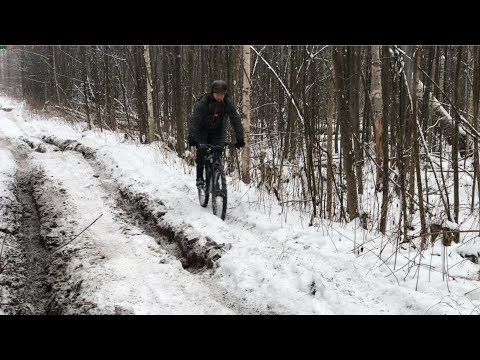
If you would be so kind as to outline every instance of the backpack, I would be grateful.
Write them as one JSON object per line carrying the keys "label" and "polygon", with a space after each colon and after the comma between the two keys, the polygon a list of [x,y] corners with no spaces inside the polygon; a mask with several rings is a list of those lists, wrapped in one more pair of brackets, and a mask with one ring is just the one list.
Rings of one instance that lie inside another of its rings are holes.
{"label": "backpack", "polygon": [[203,94],[195,100],[197,101],[195,102],[198,102],[205,96],[209,94],[210,93],[205,93]]}

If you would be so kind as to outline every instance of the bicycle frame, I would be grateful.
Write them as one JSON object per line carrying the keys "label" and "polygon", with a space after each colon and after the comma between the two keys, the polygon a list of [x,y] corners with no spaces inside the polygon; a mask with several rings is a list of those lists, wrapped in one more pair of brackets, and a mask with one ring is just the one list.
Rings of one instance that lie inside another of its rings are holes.
{"label": "bicycle frame", "polygon": [[[223,152],[223,147],[227,145],[233,145],[230,143],[226,143],[222,146],[206,144],[200,144],[198,149],[202,149],[206,152],[203,154],[206,178],[205,190],[198,188],[200,205],[205,208],[208,204],[209,196],[210,193],[212,196],[212,209],[214,214],[220,217],[223,221],[226,215],[227,201],[227,190],[226,179],[224,174],[221,155]],[[216,202],[220,200],[220,204]]]}
{"label": "bicycle frame", "polygon": [[206,192],[212,194],[214,191],[213,186],[215,175],[222,167],[221,157],[220,156],[221,152],[212,152],[212,153],[204,155],[204,160],[206,175]]}

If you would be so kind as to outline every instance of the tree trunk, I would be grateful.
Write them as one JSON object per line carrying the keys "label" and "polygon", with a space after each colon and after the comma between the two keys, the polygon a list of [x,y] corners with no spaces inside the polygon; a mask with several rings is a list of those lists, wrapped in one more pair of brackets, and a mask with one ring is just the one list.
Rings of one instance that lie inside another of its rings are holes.
{"label": "tree trunk", "polygon": [[[163,68],[163,96],[164,94],[163,102],[164,106],[163,107],[163,112],[164,126],[163,130],[167,133],[171,133],[171,122],[169,110],[169,85],[168,87],[169,82],[168,75],[170,71],[169,68],[168,58],[169,58],[168,50],[164,47],[162,48]],[[162,137],[163,140],[163,134]]]}
{"label": "tree trunk", "polygon": [[[291,147],[293,143],[294,121],[294,109],[291,98],[287,106],[287,115],[285,139],[284,146],[283,159],[286,160],[288,159]],[[295,57],[295,52],[292,46],[290,53],[289,78],[289,84],[288,86],[293,95],[294,87],[294,79]]]}
{"label": "tree trunk", "polygon": [[360,131],[360,113],[359,109],[360,77],[360,48],[357,46],[353,46],[350,55],[350,67],[351,79],[349,88],[350,92],[349,97],[350,115],[353,133],[354,134],[353,138],[355,157],[355,167],[358,190],[358,194],[363,194],[363,158]]}
{"label": "tree trunk", "polygon": [[375,121],[375,149],[377,166],[376,169],[376,188],[378,192],[382,189],[382,165],[384,156],[382,146],[383,127],[382,96],[381,72],[380,51],[380,46],[374,45],[376,46],[372,46],[372,71],[371,92],[373,107],[373,113]]}
{"label": "tree trunk", "polygon": [[251,180],[250,175],[250,106],[250,83],[251,79],[250,70],[250,61],[251,57],[250,50],[250,46],[247,45],[243,47],[243,90],[242,103],[243,107],[242,111],[243,115],[243,120],[245,147],[242,153],[242,179],[244,183],[249,184]]}
{"label": "tree trunk", "polygon": [[104,115],[105,122],[111,130],[116,130],[116,122],[112,113],[112,105],[113,107],[112,100],[112,88],[110,78],[110,61],[109,56],[107,52],[109,47],[107,47],[104,54],[105,74],[105,107],[104,111],[105,117]]}
{"label": "tree trunk", "polygon": [[[388,135],[388,129],[390,122],[390,114],[389,110],[391,105],[390,102],[391,87],[390,82],[390,62],[388,57],[384,55],[389,53],[389,46],[383,46],[382,49],[381,74],[380,85],[382,92],[383,114],[383,122],[382,126],[383,130],[382,143],[383,163],[382,176],[382,200],[381,211],[380,230],[384,235],[386,232],[386,228],[388,211],[389,193],[389,157],[388,144],[389,140]],[[379,48],[378,52],[380,52]],[[377,50],[373,51],[377,52]]]}
{"label": "tree trunk", "polygon": [[[426,242],[425,233],[426,235],[426,225],[425,212],[423,200],[423,194],[421,173],[420,164],[419,148],[418,133],[423,130],[419,123],[417,117],[417,108],[418,98],[414,96],[412,100],[412,104],[413,146],[413,154],[412,158],[414,164],[417,181],[418,200],[419,206],[421,226],[422,248],[425,248]],[[420,54],[421,49],[417,48],[415,52],[413,71],[413,75],[414,87],[419,80],[419,72],[416,66],[419,64]]]}
{"label": "tree trunk", "polygon": [[100,86],[98,72],[98,59],[97,50],[95,46],[94,49],[94,60],[93,64],[94,82],[94,92],[95,100],[96,116],[97,124],[100,128],[102,132],[103,130],[102,121],[101,117],[100,106],[100,99],[99,88]]}
{"label": "tree trunk", "polygon": [[150,58],[150,49],[149,45],[144,45],[144,58],[147,74],[146,85],[147,83],[147,102],[148,118],[147,122],[148,126],[147,134],[147,139],[148,143],[152,143],[155,139],[155,132],[153,108],[153,102],[152,93],[153,89],[152,84],[152,74]]}
{"label": "tree trunk", "polygon": [[52,53],[53,68],[54,84],[56,99],[55,103],[60,106],[61,106],[61,101],[58,84],[57,71],[57,57],[56,52],[57,54],[56,47],[57,46],[53,46],[52,49],[53,55]]}
{"label": "tree trunk", "polygon": [[185,149],[185,129],[183,117],[182,104],[182,91],[181,76],[182,72],[181,63],[181,46],[174,46],[174,87],[173,91],[174,101],[174,114],[176,126],[177,133],[176,140],[177,140],[176,147],[177,154],[182,157]]}
{"label": "tree trunk", "polygon": [[[453,136],[452,163],[454,174],[454,218],[457,225],[459,221],[459,183],[458,162],[459,140],[458,131],[459,133],[459,120],[456,112],[457,121],[455,121],[455,130]],[[455,94],[455,98],[454,102],[457,109],[461,110],[460,87],[459,83],[460,81],[460,69],[462,65],[463,46],[459,46],[458,49],[457,62],[455,76],[454,88]],[[453,235],[457,236],[458,232]]]}
{"label": "tree trunk", "polygon": [[335,68],[336,80],[338,112],[338,116],[340,123],[341,139],[342,153],[347,183],[347,208],[350,221],[358,216],[358,208],[357,189],[355,179],[354,166],[354,155],[352,145],[352,132],[349,120],[349,113],[346,100],[348,90],[345,87],[345,78],[349,76],[346,72],[344,57],[345,51],[344,47],[340,45],[334,52],[333,60]]}
{"label": "tree trunk", "polygon": [[[431,128],[433,124],[433,117],[429,115],[431,115],[433,109],[430,102],[428,100],[430,97],[430,93],[434,96],[437,91],[439,90],[432,86],[434,85],[430,81],[430,91],[427,97],[424,96],[424,101],[423,105],[424,113],[424,123],[426,123],[427,129],[431,129],[427,133],[427,144],[430,151],[432,150],[434,145],[433,143],[434,139],[433,135],[434,131]],[[438,55],[439,51],[439,47],[435,46],[430,52],[431,56],[431,66],[430,77],[436,81],[437,79],[438,69],[439,57]],[[427,196],[427,203],[428,201],[428,194]]]}
{"label": "tree trunk", "polygon": [[[474,64],[473,87],[472,91],[473,93],[473,124],[474,128],[478,131],[479,130],[478,123],[479,104],[480,94],[480,47],[474,47]],[[478,195],[478,200],[480,203],[480,167],[478,138],[475,138],[474,143],[474,166],[476,175],[476,179],[473,179],[477,181]],[[476,194],[472,194],[472,203],[474,200]],[[480,206],[479,209],[480,212]]]}
{"label": "tree trunk", "polygon": [[82,71],[83,79],[83,88],[84,94],[85,108],[87,121],[89,130],[93,129],[92,128],[89,113],[89,108],[87,90],[87,76],[88,70],[87,61],[86,50],[89,49],[85,46],[81,46],[82,59],[83,67]]}
{"label": "tree trunk", "polygon": [[329,95],[328,99],[327,122],[327,197],[326,204],[328,216],[328,220],[332,220],[333,216],[333,177],[334,177],[332,156],[333,146],[333,126],[332,126],[335,113],[335,67],[331,65],[331,77],[329,83]]}
{"label": "tree trunk", "polygon": [[399,223],[399,229],[403,218],[403,242],[408,242],[408,229],[407,200],[406,189],[406,174],[407,168],[405,152],[405,140],[406,138],[404,129],[406,128],[407,120],[408,103],[407,94],[407,86],[403,80],[404,79],[399,79],[398,83],[400,92],[399,107],[399,115],[397,121],[397,162],[400,184],[400,191],[399,196],[401,200],[401,215]]}

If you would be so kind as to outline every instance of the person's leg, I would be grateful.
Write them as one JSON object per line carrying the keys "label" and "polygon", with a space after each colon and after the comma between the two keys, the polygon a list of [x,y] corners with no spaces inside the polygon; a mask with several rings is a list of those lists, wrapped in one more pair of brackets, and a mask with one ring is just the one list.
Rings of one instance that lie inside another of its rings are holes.
{"label": "person's leg", "polygon": [[196,179],[203,179],[203,170],[204,168],[203,155],[200,154],[200,151],[197,151],[197,156],[196,161],[197,165],[196,174]]}

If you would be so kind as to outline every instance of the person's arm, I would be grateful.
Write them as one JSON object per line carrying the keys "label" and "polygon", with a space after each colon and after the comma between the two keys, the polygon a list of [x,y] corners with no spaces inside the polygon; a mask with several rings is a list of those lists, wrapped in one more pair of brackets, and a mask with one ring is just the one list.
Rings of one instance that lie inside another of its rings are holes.
{"label": "person's arm", "polygon": [[236,138],[237,141],[242,140],[244,140],[244,133],[242,121],[240,116],[238,112],[231,99],[227,98],[225,102],[226,103],[226,107],[225,111],[226,111],[229,117],[231,125],[234,130]]}
{"label": "person's arm", "polygon": [[205,102],[201,100],[195,104],[194,110],[188,128],[189,134],[188,138],[190,143],[192,141],[198,144],[197,137],[200,130],[202,124],[202,120],[206,114],[208,110],[208,106],[206,106]]}

